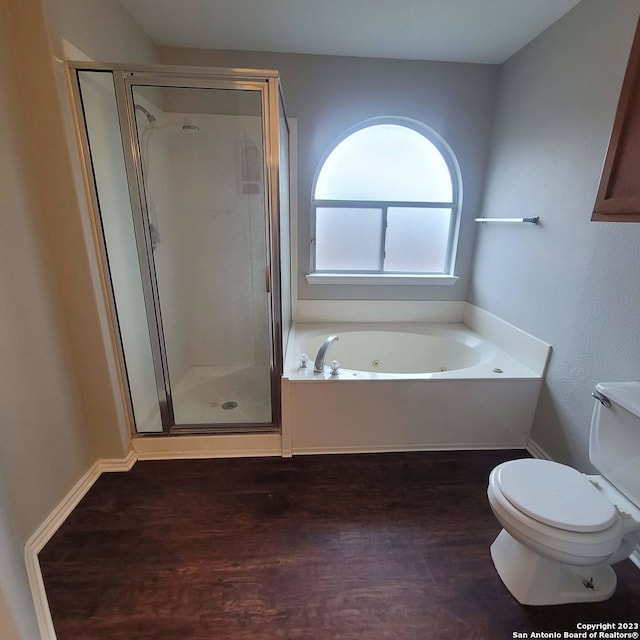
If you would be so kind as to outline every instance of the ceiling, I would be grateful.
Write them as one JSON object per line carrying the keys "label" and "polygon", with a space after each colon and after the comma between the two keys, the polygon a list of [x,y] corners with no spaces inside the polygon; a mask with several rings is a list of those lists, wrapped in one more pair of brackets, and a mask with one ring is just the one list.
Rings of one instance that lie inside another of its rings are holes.
{"label": "ceiling", "polygon": [[163,46],[339,55],[364,57],[487,63],[502,63],[577,4],[580,0],[120,0],[122,4],[157,44]]}

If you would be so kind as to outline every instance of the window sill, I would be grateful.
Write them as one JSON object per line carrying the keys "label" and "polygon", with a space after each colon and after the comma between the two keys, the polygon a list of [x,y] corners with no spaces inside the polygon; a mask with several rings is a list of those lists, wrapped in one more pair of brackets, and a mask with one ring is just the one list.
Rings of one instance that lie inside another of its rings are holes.
{"label": "window sill", "polygon": [[404,274],[361,274],[339,273],[312,273],[305,276],[306,280],[309,284],[346,284],[357,285],[364,284],[387,285],[454,285],[460,278],[452,275],[426,275]]}

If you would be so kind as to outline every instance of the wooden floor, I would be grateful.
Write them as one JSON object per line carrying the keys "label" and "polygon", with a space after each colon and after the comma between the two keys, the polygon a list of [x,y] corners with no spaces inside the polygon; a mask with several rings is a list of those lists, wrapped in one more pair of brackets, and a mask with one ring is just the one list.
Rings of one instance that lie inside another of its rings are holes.
{"label": "wooden floor", "polygon": [[613,598],[605,603],[535,608],[520,606],[504,588],[492,565],[488,547],[501,529],[490,512],[486,497],[487,476],[494,465],[524,452],[432,452],[416,453],[246,459],[140,462],[128,473],[104,473],[39,556],[58,640],[213,640],[333,640],[508,639],[516,632],[575,630],[577,622],[638,621],[640,609],[640,571],[628,561],[617,565],[618,588]]}

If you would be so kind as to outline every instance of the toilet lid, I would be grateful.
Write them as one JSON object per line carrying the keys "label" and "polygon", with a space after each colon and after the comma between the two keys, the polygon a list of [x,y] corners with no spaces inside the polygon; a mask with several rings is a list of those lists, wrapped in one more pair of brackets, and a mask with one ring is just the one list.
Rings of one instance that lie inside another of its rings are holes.
{"label": "toilet lid", "polygon": [[530,517],[538,521],[564,530],[580,532],[601,531],[613,525],[617,519],[617,510],[581,473],[570,467],[550,461],[537,459],[522,459],[505,463],[499,467],[497,478],[500,490],[506,499],[515,507]]}

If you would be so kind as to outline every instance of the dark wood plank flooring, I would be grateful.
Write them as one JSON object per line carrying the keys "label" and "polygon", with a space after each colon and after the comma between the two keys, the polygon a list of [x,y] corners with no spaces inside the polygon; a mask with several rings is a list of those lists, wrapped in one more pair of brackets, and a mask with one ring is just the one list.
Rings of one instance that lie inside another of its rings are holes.
{"label": "dark wood plank flooring", "polygon": [[139,462],[129,473],[103,474],[39,556],[58,640],[211,640],[312,640],[369,640],[486,639],[513,638],[513,632],[576,630],[577,622],[638,621],[640,606],[640,573],[629,560],[617,565],[618,587],[614,597],[603,604],[521,607],[504,588],[493,567],[488,548],[500,529],[485,499],[487,478],[494,465],[526,453],[495,452],[441,452],[247,459]]}

